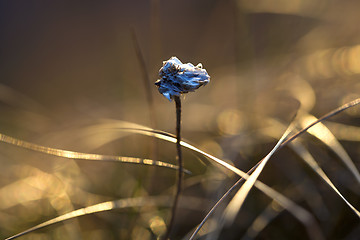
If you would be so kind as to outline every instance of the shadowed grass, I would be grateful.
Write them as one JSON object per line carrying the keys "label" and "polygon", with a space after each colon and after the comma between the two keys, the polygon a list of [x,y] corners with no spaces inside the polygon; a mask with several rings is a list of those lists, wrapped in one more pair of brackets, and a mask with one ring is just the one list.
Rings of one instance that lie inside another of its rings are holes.
{"label": "shadowed grass", "polygon": [[[292,141],[313,126],[347,109],[355,106],[360,104],[360,99],[355,99],[332,111],[313,122],[302,129],[282,143],[276,150],[284,146]],[[190,238],[190,240],[195,238],[196,235],[201,228],[205,223],[210,216],[224,199],[242,182],[242,179],[239,179],[221,198],[213,207],[208,213],[198,227],[194,232]],[[327,182],[328,178],[323,176],[322,171],[318,172],[315,170],[323,179],[345,202],[359,218],[360,216],[359,211],[352,206],[340,193],[334,186],[331,182]],[[307,214],[301,214],[301,212],[295,212],[295,216],[300,213],[298,216],[298,220],[305,220],[304,216],[313,218]],[[253,168],[249,170],[248,174],[251,172],[261,164],[263,160],[259,161]],[[302,221],[306,225],[310,223],[307,221]],[[311,227],[311,224],[307,226]],[[310,221],[314,223],[316,222]],[[308,157],[305,158],[308,159]],[[303,213],[307,212],[302,212]]]}
{"label": "shadowed grass", "polygon": [[[277,150],[294,127],[292,122],[274,148],[270,151],[268,155],[264,158],[255,166],[249,171],[247,173],[246,181],[230,202],[226,208],[223,214],[223,220],[220,224],[220,229],[222,229],[224,225],[228,225],[232,224],[236,216],[244,202],[248,194],[257,181],[257,179],[261,173],[266,164],[270,158]],[[313,239],[324,239],[319,227],[316,223],[315,219],[305,210],[298,206],[290,200],[286,199],[281,194],[280,198],[283,202],[281,203],[277,201],[282,206],[292,213],[305,227],[309,235]],[[190,240],[194,239],[201,228],[219,205],[236,187],[242,183],[243,178],[235,183],[221,198],[208,213],[201,223],[195,230],[189,239]],[[274,193],[278,197],[279,197],[279,193]],[[221,230],[217,230],[217,234],[219,234]]]}
{"label": "shadowed grass", "polygon": [[[290,143],[289,147],[303,160],[325,183],[331,187],[331,188],[355,213],[357,215],[360,217],[359,212],[354,206],[347,201],[347,200],[339,191],[331,181],[320,166],[318,164],[314,158],[311,154],[300,141],[295,140]],[[262,132],[265,133],[272,137],[276,138],[277,134],[273,131],[266,131]],[[282,126],[275,127],[279,129],[284,127],[279,123],[276,123]]]}
{"label": "shadowed grass", "polygon": [[[299,206],[295,203],[283,195],[260,181],[257,180],[254,184],[255,186],[269,197],[273,199],[280,205],[287,210],[296,218],[306,226],[314,230],[308,230],[311,231],[320,232],[315,220],[308,211]],[[214,156],[205,152],[186,142],[181,141],[180,145],[201,154],[206,157],[218,164],[235,173],[241,177],[239,181],[233,185],[216,204],[209,214],[205,219],[205,221],[201,223],[199,228],[195,231],[199,231],[201,227],[205,222],[207,218],[216,208],[220,202],[226,198],[231,192],[234,189],[241,183],[243,179],[248,179],[249,175],[241,170]],[[118,130],[129,131],[141,134],[155,137],[171,142],[175,143],[176,139],[168,133],[164,133],[160,131],[154,131],[147,129],[149,128],[141,129],[121,128]]]}

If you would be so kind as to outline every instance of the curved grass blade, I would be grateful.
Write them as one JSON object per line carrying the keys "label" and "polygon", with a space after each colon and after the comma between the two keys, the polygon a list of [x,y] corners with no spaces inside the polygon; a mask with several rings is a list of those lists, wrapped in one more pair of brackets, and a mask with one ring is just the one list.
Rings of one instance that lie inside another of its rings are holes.
{"label": "curved grass blade", "polygon": [[[300,142],[295,140],[291,142],[289,147],[291,147],[305,162],[305,163],[309,165],[314,172],[318,174],[318,175],[325,183],[329,185],[336,194],[345,202],[356,215],[360,218],[360,212],[350,203],[348,201],[339,191],[334,185],[322,169],[317,163],[313,157],[310,153]],[[272,137],[276,138],[276,134],[277,135],[275,131],[265,131],[267,132],[263,132]],[[274,127],[279,129],[283,128],[282,124],[278,122],[274,122],[277,126]]]}
{"label": "curved grass blade", "polygon": [[[71,159],[81,160],[100,161],[108,161],[126,163],[138,164],[154,166],[163,167],[172,169],[177,170],[178,166],[168,163],[160,161],[149,159],[132,157],[116,156],[111,155],[91,154],[78,152],[59,149],[47,147],[36,144],[18,139],[5,135],[0,133],[0,142],[8,143],[9,144],[34,151],[51,155]],[[192,173],[187,170],[184,170],[185,173],[190,174]]]}
{"label": "curved grass blade", "polygon": [[250,191],[254,185],[257,179],[260,175],[265,166],[271,157],[294,128],[294,124],[292,122],[275,146],[266,156],[266,157],[262,159],[260,164],[258,165],[254,171],[245,182],[238,192],[236,194],[224,211],[224,216],[225,224],[228,225],[232,224],[237,214],[241,208],[244,202]]}
{"label": "curved grass blade", "polygon": [[[355,177],[358,182],[360,183],[360,174],[358,170],[353,162],[350,157],[340,143],[327,127],[323,124],[322,123],[318,123],[317,125],[307,130],[310,134],[314,136],[320,140],[336,153],[343,162],[345,165]],[[307,114],[305,114],[305,115],[301,117],[300,121],[301,127],[305,127],[312,122],[319,120],[315,117],[311,115]]]}
{"label": "curved grass blade", "polygon": [[325,173],[317,163],[313,157],[305,147],[297,142],[298,141],[293,141],[291,145],[292,149],[313,169],[325,183],[329,185],[336,194],[347,204],[356,215],[360,218],[360,213],[339,191],[331,181]]}
{"label": "curved grass blade", "polygon": [[226,192],[215,204],[206,215],[204,218],[194,231],[190,237],[189,240],[193,240],[210,217],[217,208],[229,195],[232,191],[244,181],[244,178],[240,178],[233,186],[226,191]]}
{"label": "curved grass blade", "polygon": [[[52,219],[37,225],[22,232],[5,239],[6,240],[11,240],[20,237],[24,235],[49,226],[72,219],[83,216],[96,213],[108,211],[116,209],[120,209],[138,207],[148,207],[155,206],[171,207],[171,202],[172,196],[150,196],[148,197],[144,197],[130,198],[111,201],[104,202],[96,204],[86,207],[75,210]],[[199,206],[200,206],[204,203],[204,199],[200,199],[189,197],[184,198],[191,204],[181,204],[180,206],[185,209],[195,210],[199,210]]]}
{"label": "curved grass blade", "polygon": [[284,141],[281,145],[278,150],[285,146],[292,141],[302,134],[315,125],[325,120],[329,119],[329,118],[338,114],[344,111],[349,108],[354,107],[360,104],[360,98],[358,98],[354,100],[347,103],[343,105],[324,115],[317,120],[308,125]]}
{"label": "curved grass blade", "polygon": [[11,240],[40,229],[51,225],[82,216],[95,213],[107,211],[115,209],[119,209],[132,207],[151,206],[165,205],[165,206],[169,205],[170,198],[166,196],[157,196],[159,197],[133,198],[124,199],[113,201],[109,201],[97,204],[87,207],[79,209],[57,217],[50,220],[37,225],[22,232],[5,239],[6,240]]}
{"label": "curved grass blade", "polygon": [[[154,130],[147,128],[116,128],[119,130],[131,132],[148,136],[155,137],[159,139],[167,141],[172,143],[176,143],[176,137],[173,135],[169,133],[162,131]],[[212,155],[207,153],[188,143],[182,140],[179,144],[184,147],[200,154],[215,162],[229,170],[241,176],[245,174],[245,173],[240,170],[232,165]]]}

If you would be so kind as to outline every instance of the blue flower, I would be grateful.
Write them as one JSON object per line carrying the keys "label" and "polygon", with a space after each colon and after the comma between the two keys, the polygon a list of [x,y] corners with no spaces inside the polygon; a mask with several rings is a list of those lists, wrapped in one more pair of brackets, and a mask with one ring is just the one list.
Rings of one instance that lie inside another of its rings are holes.
{"label": "blue flower", "polygon": [[173,96],[179,96],[184,93],[192,92],[202,86],[207,84],[210,80],[210,77],[205,69],[202,68],[202,64],[200,63],[196,66],[190,63],[183,64],[177,57],[171,57],[168,61],[164,61],[162,67],[159,72],[159,79],[154,83],[158,88],[159,92],[162,94],[170,101],[172,100]]}

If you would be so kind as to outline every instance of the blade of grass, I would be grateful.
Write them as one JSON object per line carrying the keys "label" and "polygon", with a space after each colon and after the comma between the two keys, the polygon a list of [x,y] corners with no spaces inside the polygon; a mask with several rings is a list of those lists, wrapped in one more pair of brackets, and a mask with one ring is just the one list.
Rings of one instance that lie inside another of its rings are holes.
{"label": "blade of grass", "polygon": [[[72,219],[80,217],[91,214],[108,211],[116,209],[120,209],[138,207],[143,207],[160,206],[169,207],[171,202],[171,196],[149,196],[145,197],[141,197],[121,199],[117,200],[104,202],[96,204],[86,207],[78,209],[62,215],[39,224],[22,232],[7,238],[4,240],[9,240],[14,239],[43,228]],[[199,206],[204,203],[205,199],[201,198],[185,197],[186,202],[191,204],[180,204],[181,208],[193,210],[199,210]]]}
{"label": "blade of grass", "polygon": [[[343,162],[345,165],[355,177],[359,184],[360,182],[360,174],[358,170],[353,162],[350,157],[340,143],[327,127],[323,124],[322,123],[318,123],[317,125],[309,129],[308,130],[309,133],[314,136],[320,140],[336,153]],[[302,127],[306,127],[310,123],[318,120],[317,118],[309,114],[304,114],[299,121]]]}
{"label": "blade of grass", "polygon": [[275,146],[266,156],[266,157],[262,159],[260,164],[258,165],[254,171],[246,181],[230,202],[226,208],[224,212],[224,216],[225,224],[229,225],[233,223],[237,214],[241,208],[244,202],[250,191],[254,185],[257,179],[260,175],[265,166],[271,157],[294,128],[294,124],[292,122]]}
{"label": "blade of grass", "polygon": [[210,217],[214,212],[220,205],[229,195],[229,194],[233,192],[233,190],[241,184],[244,180],[244,178],[240,178],[233,186],[226,191],[226,192],[215,204],[206,215],[201,222],[194,231],[190,237],[189,240],[193,240]]}
{"label": "blade of grass", "polygon": [[[217,235],[219,234],[221,230],[225,225],[230,226],[234,221],[236,216],[240,210],[245,200],[256,181],[266,164],[270,158],[285,139],[290,133],[294,127],[294,122],[292,122],[286,130],[280,139],[272,150],[259,162],[246,174],[249,174],[253,171],[242,186],[237,192],[233,198],[227,206],[223,214],[219,229],[221,229],[217,231]],[[215,240],[218,236],[215,236],[214,238]],[[193,235],[194,236],[196,235],[196,231]]]}
{"label": "blade of grass", "polygon": [[[126,131],[144,135],[153,137],[173,143],[176,143],[176,137],[173,135],[164,131],[152,130],[148,128],[117,128],[117,130]],[[229,170],[240,175],[246,174],[232,165],[212,155],[207,153],[192,145],[182,140],[180,143],[181,146],[191,150],[200,154],[215,162]]]}
{"label": "blade of grass", "polygon": [[[316,161],[310,153],[299,141],[295,140],[290,143],[290,148],[291,148],[304,160],[306,164],[310,166],[313,171],[328,185],[332,188],[332,189],[350,208],[358,217],[360,217],[360,213],[339,191],[334,185],[322,169],[317,163]],[[271,131],[263,131],[263,133],[265,133],[270,136],[276,138],[277,136],[276,132],[272,129]],[[272,128],[279,129],[285,128],[284,127],[281,123],[272,121],[276,125]]]}
{"label": "blade of grass", "polygon": [[[153,166],[162,167],[178,170],[178,166],[168,163],[149,159],[132,157],[116,156],[111,155],[91,154],[65,150],[47,147],[25,141],[5,135],[0,133],[0,142],[7,143],[19,147],[37,152],[70,159],[82,160],[99,161],[111,161],[123,163],[127,163],[147,165]],[[183,170],[188,174],[191,174],[191,172],[187,170]]]}
{"label": "blade of grass", "polygon": [[157,123],[155,113],[155,105],[153,100],[153,96],[151,91],[152,87],[152,84],[150,84],[150,80],[145,61],[136,33],[135,28],[131,28],[131,33],[135,50],[137,58],[139,62],[141,71],[142,73],[142,77],[144,88],[146,95],[146,101],[148,105],[150,121],[151,125],[153,128],[157,128]]}
{"label": "blade of grass", "polygon": [[165,206],[169,205],[169,197],[165,196],[158,196],[156,197],[150,197],[142,198],[144,197],[136,198],[132,198],[124,199],[113,201],[109,201],[97,204],[76,210],[63,215],[57,217],[50,220],[37,225],[22,232],[7,238],[4,240],[11,240],[40,229],[51,225],[75,218],[90,214],[107,211],[115,209],[119,209],[133,207],[152,206],[165,205]]}
{"label": "blade of grass", "polygon": [[354,100],[347,103],[343,105],[324,115],[317,120],[308,125],[293,135],[281,144],[281,145],[278,150],[285,146],[292,141],[302,134],[315,125],[325,120],[342,112],[349,108],[351,108],[357,106],[359,103],[360,105],[360,98],[358,98]]}
{"label": "blade of grass", "polygon": [[344,197],[334,185],[325,173],[317,163],[313,157],[306,148],[297,141],[293,141],[291,145],[292,149],[311,167],[313,171],[315,171],[324,182],[331,187],[334,192],[345,202],[356,215],[360,218],[360,212]]}

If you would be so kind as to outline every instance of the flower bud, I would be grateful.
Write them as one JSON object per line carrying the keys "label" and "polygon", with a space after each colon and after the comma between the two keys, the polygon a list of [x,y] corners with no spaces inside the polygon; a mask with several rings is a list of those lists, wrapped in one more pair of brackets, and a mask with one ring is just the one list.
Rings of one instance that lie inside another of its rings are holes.
{"label": "flower bud", "polygon": [[183,64],[177,57],[171,57],[168,61],[164,61],[162,67],[159,71],[159,79],[154,83],[158,88],[159,92],[162,94],[170,101],[172,100],[173,96],[179,96],[184,93],[192,92],[199,88],[200,86],[205,85],[210,81],[210,77],[205,69],[202,68],[202,64],[200,63],[196,66],[190,63]]}

